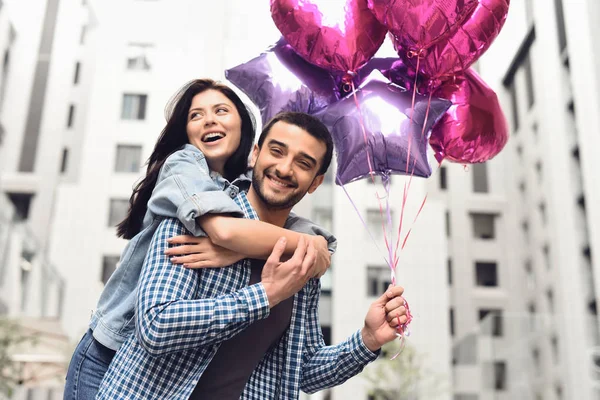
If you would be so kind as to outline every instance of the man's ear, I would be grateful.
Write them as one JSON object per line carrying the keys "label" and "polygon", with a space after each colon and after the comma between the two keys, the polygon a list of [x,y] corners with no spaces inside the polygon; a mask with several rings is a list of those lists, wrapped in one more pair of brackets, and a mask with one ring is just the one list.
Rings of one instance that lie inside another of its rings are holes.
{"label": "man's ear", "polygon": [[249,165],[250,168],[252,168],[255,166],[258,155],[260,151],[258,144],[254,144],[254,146],[252,152],[251,159]]}
{"label": "man's ear", "polygon": [[308,191],[309,194],[311,194],[323,183],[324,179],[324,174],[322,174],[317,176],[316,176],[309,188]]}

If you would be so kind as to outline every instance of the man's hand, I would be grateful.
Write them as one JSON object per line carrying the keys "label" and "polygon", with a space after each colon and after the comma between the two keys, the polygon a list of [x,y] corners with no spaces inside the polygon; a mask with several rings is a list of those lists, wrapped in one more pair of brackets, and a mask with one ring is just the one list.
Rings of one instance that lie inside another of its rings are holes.
{"label": "man's hand", "polygon": [[201,238],[187,235],[180,235],[167,240],[170,245],[182,245],[170,248],[165,251],[165,255],[172,256],[171,261],[175,264],[182,264],[186,268],[213,268],[229,266],[244,258],[244,256],[225,248],[213,244],[210,238],[205,237]]}
{"label": "man's hand", "polygon": [[312,235],[306,235],[305,237],[314,245],[316,253],[316,264],[315,275],[312,277],[318,278],[322,277],[331,265],[331,255],[329,251],[328,246],[327,240],[323,237],[319,235],[314,236]]}
{"label": "man's hand", "polygon": [[394,340],[397,336],[397,327],[399,323],[404,324],[407,320],[405,302],[402,296],[404,289],[398,286],[390,287],[382,296],[372,303],[365,318],[365,323],[361,333],[363,341],[368,348],[372,351],[376,351],[383,345]]}
{"label": "man's hand", "polygon": [[307,240],[303,237],[300,238],[298,245],[292,257],[286,262],[279,262],[285,250],[286,240],[283,236],[276,244],[271,254],[264,265],[262,273],[261,280],[267,294],[270,308],[295,294],[307,283],[309,279],[315,275],[316,252],[313,242],[307,244]]}

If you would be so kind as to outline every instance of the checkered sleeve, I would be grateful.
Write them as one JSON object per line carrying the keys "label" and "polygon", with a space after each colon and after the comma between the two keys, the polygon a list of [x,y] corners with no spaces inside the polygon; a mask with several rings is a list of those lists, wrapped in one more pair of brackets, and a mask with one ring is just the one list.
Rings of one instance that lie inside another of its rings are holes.
{"label": "checkered sleeve", "polygon": [[151,355],[161,355],[217,343],[227,340],[239,333],[254,321],[267,317],[269,313],[268,299],[262,283],[251,285],[231,293],[212,298],[196,299],[199,283],[203,276],[202,270],[186,269],[179,265],[172,264],[164,252],[167,248],[167,238],[186,233],[185,229],[178,220],[170,218],[162,221],[153,237],[150,249],[146,257],[138,289],[136,309],[136,335],[143,348]]}
{"label": "checkered sleeve", "polygon": [[304,349],[302,367],[301,390],[307,393],[312,393],[341,384],[362,371],[365,366],[376,359],[378,354],[370,351],[364,343],[359,330],[343,342],[334,346],[325,345],[318,319],[318,303],[320,292],[320,282],[316,280],[311,280],[313,287],[309,294],[306,339],[306,343]]}

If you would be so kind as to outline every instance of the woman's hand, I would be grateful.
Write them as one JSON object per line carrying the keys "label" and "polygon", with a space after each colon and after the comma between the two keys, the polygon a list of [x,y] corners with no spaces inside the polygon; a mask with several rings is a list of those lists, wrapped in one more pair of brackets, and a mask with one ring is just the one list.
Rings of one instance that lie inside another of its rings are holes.
{"label": "woman's hand", "polygon": [[171,261],[175,264],[183,264],[183,267],[195,269],[200,268],[216,268],[229,266],[246,257],[242,255],[225,248],[213,244],[210,238],[204,237],[200,238],[187,235],[180,235],[167,240],[170,245],[176,245],[164,251],[166,255],[171,256]]}
{"label": "woman's hand", "polygon": [[329,251],[328,246],[327,240],[323,237],[318,235],[315,236],[311,235],[305,235],[306,238],[310,240],[313,244],[315,248],[316,252],[316,272],[313,278],[319,278],[323,276],[330,266],[331,262],[331,255]]}

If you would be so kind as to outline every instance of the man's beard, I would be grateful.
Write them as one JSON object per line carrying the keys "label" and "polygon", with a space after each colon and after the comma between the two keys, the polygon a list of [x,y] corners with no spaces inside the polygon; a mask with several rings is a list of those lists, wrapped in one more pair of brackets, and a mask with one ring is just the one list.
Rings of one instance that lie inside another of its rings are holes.
{"label": "man's beard", "polygon": [[275,210],[290,209],[300,201],[305,195],[307,191],[301,192],[293,193],[279,200],[277,200],[267,197],[264,192],[264,180],[268,179],[264,170],[260,175],[256,173],[252,173],[252,186],[259,199],[265,204],[268,209]]}

